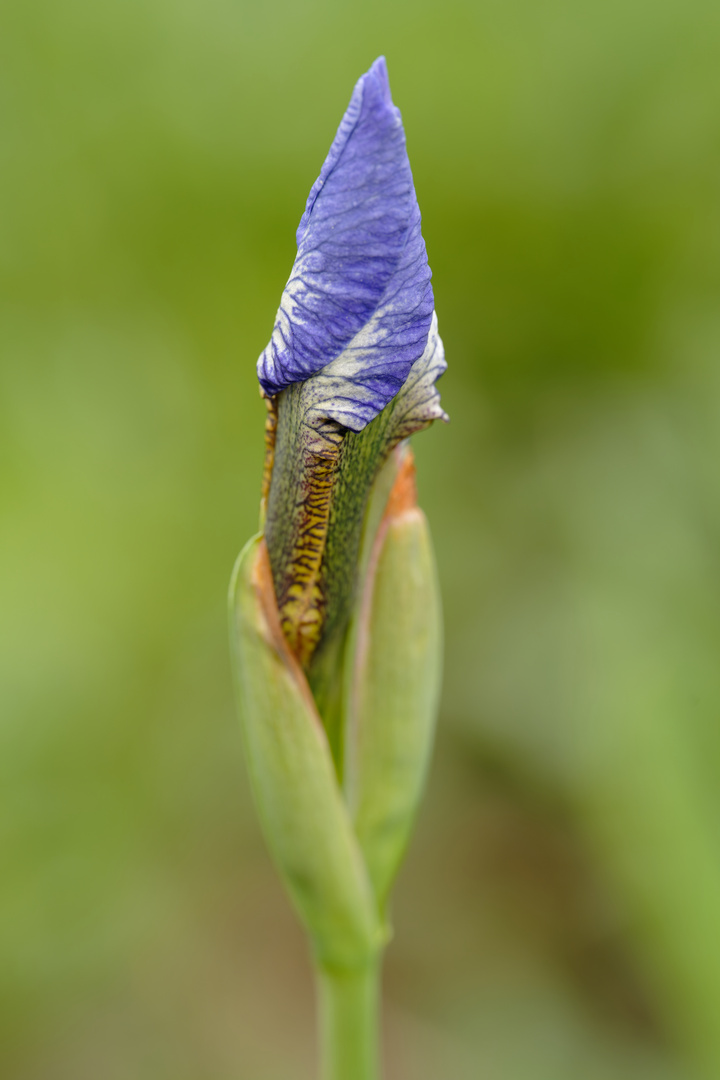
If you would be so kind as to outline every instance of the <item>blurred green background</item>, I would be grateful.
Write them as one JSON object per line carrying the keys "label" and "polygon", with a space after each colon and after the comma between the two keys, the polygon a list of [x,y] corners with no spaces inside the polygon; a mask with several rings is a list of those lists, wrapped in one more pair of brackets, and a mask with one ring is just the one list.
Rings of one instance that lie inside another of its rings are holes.
{"label": "blurred green background", "polygon": [[720,1076],[720,366],[720,7],[697,0],[499,0],[367,3],[211,0],[25,0],[0,10],[1,189],[0,544],[0,1074],[10,1080],[311,1080],[315,1067],[313,988],[304,942],[266,855],[251,804],[231,695],[224,598],[234,556],[256,525],[264,416],[253,373],[294,256],[294,229],[357,77],[384,51],[407,133],[448,360],[442,399],[453,420],[415,439],[421,497],[434,530],[446,609],[446,677],[434,772],[395,902],[396,936],[387,956],[384,1015],[387,1080],[676,1080]]}

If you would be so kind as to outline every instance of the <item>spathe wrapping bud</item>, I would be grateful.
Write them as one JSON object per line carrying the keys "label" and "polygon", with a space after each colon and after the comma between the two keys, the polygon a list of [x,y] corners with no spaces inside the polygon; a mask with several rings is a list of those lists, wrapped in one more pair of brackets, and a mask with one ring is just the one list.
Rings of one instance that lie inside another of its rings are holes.
{"label": "spathe wrapping bud", "polygon": [[433,739],[440,686],[442,654],[442,622],[439,592],[431,541],[425,515],[417,508],[412,453],[404,446],[395,451],[395,483],[368,556],[368,566],[349,637],[346,676],[344,778],[347,801],[381,915],[386,909],[389,892],[406,848],[424,785]]}
{"label": "spathe wrapping bud", "polygon": [[230,628],[233,666],[248,765],[253,791],[269,848],[311,938],[320,965],[348,970],[366,964],[379,948],[380,937],[370,883],[338,784],[328,742],[305,678],[280,629],[265,546],[261,538],[250,541],[238,559],[230,587]]}

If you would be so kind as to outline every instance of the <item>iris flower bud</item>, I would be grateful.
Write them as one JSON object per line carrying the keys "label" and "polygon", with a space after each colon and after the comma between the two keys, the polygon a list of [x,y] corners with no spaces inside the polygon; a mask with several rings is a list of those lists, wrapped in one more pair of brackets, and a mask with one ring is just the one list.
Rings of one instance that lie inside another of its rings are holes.
{"label": "iris flower bud", "polygon": [[269,397],[272,440],[269,450],[266,535],[283,630],[321,696],[326,696],[328,653],[333,667],[338,639],[345,629],[354,592],[362,524],[370,489],[381,465],[395,445],[436,418],[444,417],[434,383],[446,366],[433,309],[431,278],[399,110],[392,103],[384,58],[379,58],[358,82],[320,174],[312,188],[297,232],[298,252],[280,303],[271,340],[257,363],[262,392]]}
{"label": "iris flower bud", "polygon": [[428,263],[400,113],[392,102],[385,61],[381,56],[359,80],[319,176],[312,187],[297,233],[298,253],[282,297],[271,340],[258,361],[258,377],[265,392],[273,396],[290,385],[321,374],[313,383],[312,408],[315,414],[356,432],[362,430],[396,394],[427,346],[433,311],[433,296]]}
{"label": "iris flower bud", "polygon": [[232,653],[249,769],[267,841],[314,946],[330,1030],[326,1042],[326,1076],[352,1080],[371,1076],[368,1024],[358,1018],[370,999],[365,990],[349,990],[357,973],[367,977],[387,936],[385,904],[409,835],[429,758],[440,679],[440,604],[429,532],[415,497],[413,458],[406,439],[444,415],[435,383],[446,367],[434,309],[430,274],[400,114],[392,101],[383,57],[359,80],[317,181],[313,185],[297,232],[298,252],[280,304],[270,342],[258,360],[258,376],[267,407],[266,456],[261,501],[261,536],[247,544],[236,565],[230,596]]}

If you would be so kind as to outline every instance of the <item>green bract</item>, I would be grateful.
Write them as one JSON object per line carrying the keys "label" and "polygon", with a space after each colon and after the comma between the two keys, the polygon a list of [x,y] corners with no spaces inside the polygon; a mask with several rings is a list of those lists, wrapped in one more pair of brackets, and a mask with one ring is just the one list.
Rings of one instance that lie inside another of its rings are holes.
{"label": "green bract", "polygon": [[360,966],[379,944],[379,933],[368,877],[337,780],[328,742],[305,678],[281,633],[263,540],[251,540],[238,559],[231,586],[231,629],[239,703],[251,780],[267,843],[312,939],[319,962],[332,968]]}
{"label": "green bract", "polygon": [[389,893],[407,843],[426,773],[432,742],[440,684],[441,658],[441,613],[432,547],[425,517],[416,506],[385,516],[380,528],[351,637],[350,661],[346,680],[345,791],[378,906],[384,912]]}
{"label": "green bract", "polygon": [[[268,845],[313,943],[320,966],[346,971],[369,964],[386,938],[385,913],[387,897],[408,838],[426,770],[439,686],[441,641],[439,596],[429,535],[424,515],[413,503],[411,458],[406,448],[396,451],[383,471],[368,518],[363,579],[354,608],[343,669],[344,777],[340,776],[307,679],[282,632],[264,539],[252,539],[238,558],[230,591],[231,636],[238,700],[254,794]],[[374,519],[391,483],[393,489],[378,526]]]}

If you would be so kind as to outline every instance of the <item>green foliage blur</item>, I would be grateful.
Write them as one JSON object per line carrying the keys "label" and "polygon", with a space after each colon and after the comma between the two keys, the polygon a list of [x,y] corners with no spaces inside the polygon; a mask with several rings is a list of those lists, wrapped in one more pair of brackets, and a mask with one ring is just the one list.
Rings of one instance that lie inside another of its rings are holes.
{"label": "green foliage blur", "polygon": [[315,1070],[313,987],[304,942],[263,847],[248,791],[233,704],[226,638],[225,592],[236,552],[256,527],[265,417],[253,373],[295,253],[294,229],[357,77],[385,52],[395,99],[403,112],[448,358],[442,401],[452,419],[415,439],[421,497],[435,535],[446,613],[446,676],[436,758],[417,834],[399,883],[385,981],[386,1080],[681,1080],[720,1077],[720,366],[720,8],[709,0],[443,0],[368,0],[362,5],[333,0],[10,0],[0,11],[0,348],[0,1075],[11,1080],[310,1080]]}

